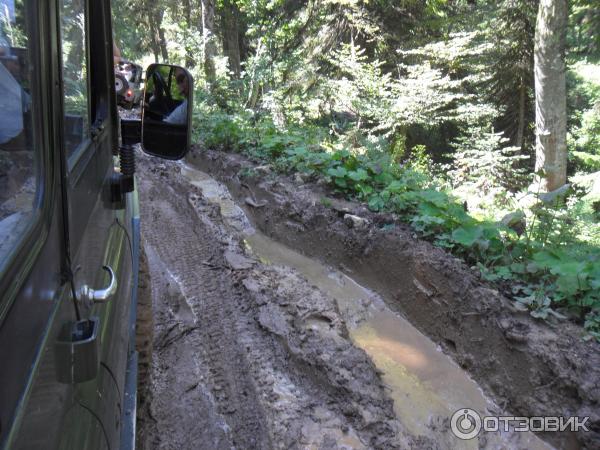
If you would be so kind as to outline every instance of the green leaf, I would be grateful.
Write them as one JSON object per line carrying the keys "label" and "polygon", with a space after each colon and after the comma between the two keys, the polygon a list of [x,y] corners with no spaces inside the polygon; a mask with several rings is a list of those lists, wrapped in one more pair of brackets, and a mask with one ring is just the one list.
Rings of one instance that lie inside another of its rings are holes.
{"label": "green leaf", "polygon": [[495,268],[495,272],[499,279],[500,278],[506,280],[512,279],[514,277],[511,268],[505,266],[502,266]]}
{"label": "green leaf", "polygon": [[517,211],[506,214],[501,220],[501,223],[508,227],[514,226],[518,224],[524,220],[525,218],[525,214],[523,211],[519,210]]}
{"label": "green leaf", "polygon": [[482,233],[480,227],[474,226],[469,226],[467,227],[462,227],[455,229],[452,233],[452,239],[457,243],[462,245],[466,247],[470,247],[480,238]]}
{"label": "green leaf", "polygon": [[342,178],[346,176],[347,175],[347,171],[345,168],[341,167],[337,167],[335,168],[331,168],[327,170],[327,174],[333,177],[338,178]]}
{"label": "green leaf", "polygon": [[599,294],[595,292],[589,292],[582,298],[581,303],[582,306],[586,306],[595,309],[599,309],[600,307],[600,294]]}
{"label": "green leaf", "polygon": [[386,187],[386,191],[393,193],[398,193],[402,192],[406,190],[406,184],[402,181],[398,180],[394,180]]}
{"label": "green leaf", "polygon": [[557,265],[561,263],[561,255],[551,251],[542,251],[533,255],[532,259],[537,263],[539,267],[547,269]]}
{"label": "green leaf", "polygon": [[550,268],[551,273],[562,276],[567,276],[587,278],[587,273],[585,270],[587,265],[588,264],[584,262],[571,261],[567,262],[561,262],[551,267]]}
{"label": "green leaf", "polygon": [[348,177],[357,182],[363,181],[368,179],[369,177],[367,171],[361,168],[357,169],[359,170],[348,172]]}
{"label": "green leaf", "polygon": [[558,291],[568,297],[574,296],[581,290],[580,281],[576,276],[561,276],[557,279],[556,283]]}
{"label": "green leaf", "polygon": [[444,217],[444,211],[435,205],[430,203],[420,203],[418,207],[419,212],[421,215],[436,216],[440,217],[442,220]]}
{"label": "green leaf", "polygon": [[589,272],[589,277],[590,287],[595,290],[600,290],[600,264],[596,263],[593,263],[591,269]]}
{"label": "green leaf", "polygon": [[335,184],[340,187],[345,188],[347,188],[347,184],[345,179],[343,178],[335,178]]}
{"label": "green leaf", "polygon": [[431,189],[425,190],[420,192],[419,195],[423,200],[431,202],[437,206],[442,207],[448,204],[449,200],[447,194],[436,190]]}

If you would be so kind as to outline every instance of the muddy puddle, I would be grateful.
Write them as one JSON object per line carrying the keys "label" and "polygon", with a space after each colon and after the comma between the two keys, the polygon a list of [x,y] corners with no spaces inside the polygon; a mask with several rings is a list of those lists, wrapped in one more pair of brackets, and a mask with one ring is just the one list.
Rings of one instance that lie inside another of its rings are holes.
{"label": "muddy puddle", "polygon": [[[346,322],[350,336],[355,345],[367,353],[380,372],[394,404],[394,410],[398,418],[413,435],[428,436],[438,442],[440,448],[516,448],[539,449],[553,448],[532,433],[503,432],[499,433],[483,433],[473,440],[458,440],[450,430],[450,420],[455,412],[464,408],[471,408],[483,416],[498,414],[502,410],[486,397],[476,382],[434,343],[398,314],[387,307],[385,301],[379,295],[360,285],[347,275],[290,249],[260,233],[251,226],[243,211],[233,200],[226,187],[206,174],[182,163],[180,172],[194,185],[201,189],[204,197],[210,202],[219,206],[222,216],[228,225],[242,234],[248,250],[266,264],[286,266],[295,269],[313,285],[336,300],[339,309]],[[321,327],[328,325],[321,321],[316,321],[310,326]],[[348,448],[360,448],[349,441]]]}

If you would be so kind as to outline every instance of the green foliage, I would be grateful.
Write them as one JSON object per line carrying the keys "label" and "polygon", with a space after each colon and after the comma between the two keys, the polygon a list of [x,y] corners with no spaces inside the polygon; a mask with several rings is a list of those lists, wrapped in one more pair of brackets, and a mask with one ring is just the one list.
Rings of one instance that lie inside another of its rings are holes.
{"label": "green foliage", "polygon": [[596,103],[592,108],[583,112],[581,118],[581,127],[578,131],[579,136],[576,142],[577,146],[582,149],[582,151],[595,154],[600,156],[600,94]]}
{"label": "green foliage", "polygon": [[571,151],[570,155],[576,164],[576,167],[582,171],[589,172],[600,170],[600,94],[595,105],[591,108],[583,111],[579,117],[580,125],[575,127],[570,133],[569,146]]}
{"label": "green foliage", "polygon": [[526,172],[522,167],[522,161],[529,158],[520,154],[520,148],[507,146],[508,140],[500,133],[488,132],[479,127],[470,129],[471,135],[458,138],[455,145],[456,151],[453,155],[455,168],[451,173],[453,183],[457,185],[468,183],[477,183],[478,188],[486,194],[492,187],[501,186],[510,190],[515,190],[524,186],[528,178]]}
{"label": "green foliage", "polygon": [[570,1],[571,11],[569,19],[568,36],[568,43],[574,52],[581,55],[589,55],[597,59],[600,55],[600,35],[597,30],[600,29],[600,11],[595,2],[588,0],[574,0]]}
{"label": "green foliage", "polygon": [[193,129],[193,138],[195,142],[201,142],[205,145],[211,148],[218,148],[229,151],[238,151],[244,135],[244,131],[245,123],[239,115],[231,115],[221,111],[212,111],[208,107],[201,108],[197,106],[194,110],[193,117],[194,128]]}
{"label": "green foliage", "polygon": [[535,141],[533,121],[534,117],[534,59],[533,55],[535,27],[538,5],[538,1],[524,0],[503,0],[498,3],[497,11],[488,15],[485,22],[487,26],[485,32],[489,40],[494,43],[491,60],[491,83],[484,88],[490,101],[497,106],[500,113],[495,122],[496,126],[503,132],[510,144],[518,147],[526,154]]}
{"label": "green foliage", "polygon": [[18,48],[27,48],[27,35],[25,32],[27,26],[23,19],[26,15],[24,12],[25,6],[24,2],[12,3],[15,9],[14,22],[11,19],[7,13],[9,8],[4,3],[0,12],[0,40],[1,38],[0,44]]}
{"label": "green foliage", "polygon": [[[468,214],[463,205],[436,184],[429,172],[430,163],[422,147],[417,147],[406,164],[400,165],[386,151],[376,150],[361,152],[342,146],[320,127],[294,127],[279,130],[268,117],[256,118],[250,125],[251,115],[230,116],[217,113],[202,120],[213,126],[204,128],[204,140],[216,146],[242,151],[271,164],[277,169],[285,172],[298,171],[314,179],[322,178],[337,192],[348,197],[365,201],[373,211],[393,211],[410,224],[422,236],[477,265],[485,277],[493,281],[512,281],[516,303],[539,318],[563,318],[557,309],[566,308],[586,317],[586,323],[590,333],[597,332],[596,314],[600,309],[600,256],[597,250],[598,241],[583,242],[580,238],[591,219],[589,205],[582,207],[581,194],[563,189],[556,193],[539,194],[528,215],[529,226],[522,236],[506,225],[493,221],[480,221]],[[502,176],[492,171],[477,176]]]}
{"label": "green foliage", "polygon": [[588,333],[590,339],[594,338],[600,342],[600,312],[593,312],[588,314],[585,319],[584,326]]}
{"label": "green foliage", "polygon": [[427,175],[431,176],[432,172],[433,162],[431,157],[427,153],[427,149],[425,145],[415,145],[411,150],[411,154],[409,158],[408,163],[409,167],[418,172]]}
{"label": "green foliage", "polygon": [[140,0],[112,0],[111,5],[115,43],[120,50],[123,58],[135,62],[139,62],[147,53],[151,51],[151,37],[149,32],[150,26],[149,21],[151,13],[155,9],[157,5],[148,6],[148,8],[140,7]]}
{"label": "green foliage", "polygon": [[572,151],[571,155],[576,165],[581,171],[588,172],[592,172],[600,170],[600,155],[593,154],[584,152]]}
{"label": "green foliage", "polygon": [[532,259],[540,268],[552,276],[552,280],[556,287],[556,298],[564,299],[580,307],[590,307],[594,309],[600,308],[600,293],[597,291],[600,286],[600,261],[596,258],[582,261],[574,259],[564,251],[554,250],[549,251],[545,250],[534,254]]}
{"label": "green foliage", "polygon": [[600,169],[600,74],[600,64],[593,64],[586,61],[577,61],[569,67],[567,74],[569,118],[568,116],[569,131],[568,138],[569,158],[576,170],[586,172],[592,172]]}
{"label": "green foliage", "polygon": [[[116,36],[126,58],[160,57],[162,43],[173,63],[185,64],[197,80],[194,107],[194,140],[208,147],[244,153],[284,173],[299,172],[303,178],[327,183],[337,194],[364,202],[374,211],[392,211],[424,237],[477,266],[486,278],[513,286],[516,302],[537,317],[553,319],[569,309],[583,315],[590,333],[600,333],[598,306],[594,296],[598,259],[598,199],[578,189],[550,201],[525,190],[531,179],[533,132],[533,33],[537,3],[523,0],[481,1],[411,0],[402,2],[341,0],[294,2],[283,0],[221,0],[216,2],[217,30],[216,80],[210,84],[210,93],[203,89],[204,63],[201,13],[198,2],[142,1],[142,7],[131,0],[117,0]],[[570,171],[597,172],[600,153],[600,84],[597,63],[597,37],[593,32],[599,15],[587,0],[573,0],[569,33],[568,110]],[[234,71],[229,59],[231,47],[239,47],[240,66]],[[514,222],[498,222],[501,217],[518,209]],[[139,35],[139,24],[150,31]]]}

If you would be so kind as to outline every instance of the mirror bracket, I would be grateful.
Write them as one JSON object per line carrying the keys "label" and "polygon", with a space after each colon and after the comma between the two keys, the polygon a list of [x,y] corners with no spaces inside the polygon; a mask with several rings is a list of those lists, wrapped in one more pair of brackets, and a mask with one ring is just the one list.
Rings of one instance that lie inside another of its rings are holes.
{"label": "mirror bracket", "polygon": [[123,145],[134,145],[142,142],[142,121],[139,119],[126,119],[120,118],[121,139]]}

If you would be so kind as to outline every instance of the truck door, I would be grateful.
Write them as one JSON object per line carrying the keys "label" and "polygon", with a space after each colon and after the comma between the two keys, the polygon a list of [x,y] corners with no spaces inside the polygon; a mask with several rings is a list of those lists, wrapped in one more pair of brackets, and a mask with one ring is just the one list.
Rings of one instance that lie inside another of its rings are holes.
{"label": "truck door", "polygon": [[[9,11],[1,22],[10,24],[13,35],[8,39],[0,36],[0,59],[8,52],[2,50],[2,43],[8,42],[11,60],[0,68],[0,115],[0,145],[0,224],[3,240],[0,244],[0,362],[0,448],[49,448],[96,449],[116,448],[119,442],[121,402],[123,397],[129,336],[129,314],[131,306],[133,253],[137,243],[132,230],[133,200],[120,210],[111,202],[110,182],[113,171],[113,151],[117,138],[109,6],[107,1],[79,0],[59,0],[55,2],[39,2],[32,0],[0,0],[0,14]],[[93,376],[81,376],[61,358],[65,332],[75,322],[89,320],[97,324],[95,338],[99,362]],[[99,300],[95,293],[110,286],[114,286]],[[17,72],[12,62],[16,62],[21,71]]]}
{"label": "truck door", "polygon": [[63,423],[78,422],[72,441],[100,443],[94,448],[107,448],[100,422],[95,415],[75,402],[74,385],[58,382],[54,351],[60,328],[74,318],[74,310],[63,276],[65,253],[63,209],[61,183],[61,154],[57,99],[62,98],[58,89],[58,62],[49,57],[56,53],[57,39],[53,39],[50,3],[31,0],[1,0],[0,7],[0,190],[0,448],[56,448],[60,442]]}
{"label": "truck door", "polygon": [[[134,240],[131,227],[131,208],[117,208],[111,201],[111,182],[114,172],[114,159],[117,130],[109,1],[59,0],[59,20],[62,62],[61,69],[63,92],[63,148],[66,154],[66,170],[64,184],[67,209],[68,242],[75,287],[79,300],[81,319],[97,319],[100,368],[96,379],[78,385],[77,393],[80,403],[97,414],[101,421],[110,444],[118,442],[129,338],[128,325],[131,304]],[[93,300],[89,292],[115,288],[106,298]]]}

